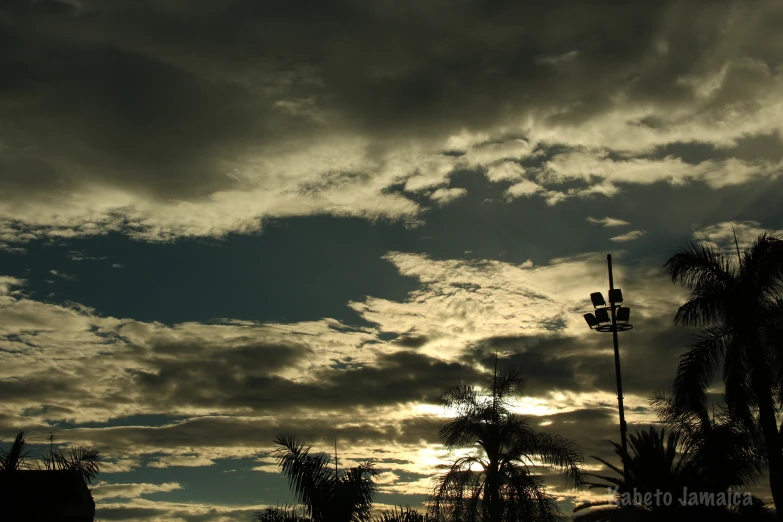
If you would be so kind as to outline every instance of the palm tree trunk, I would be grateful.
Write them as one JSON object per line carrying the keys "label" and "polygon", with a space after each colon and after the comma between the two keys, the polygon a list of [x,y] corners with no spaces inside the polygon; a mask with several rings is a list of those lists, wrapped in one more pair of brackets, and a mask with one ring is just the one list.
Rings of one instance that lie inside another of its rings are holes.
{"label": "palm tree trunk", "polygon": [[489,522],[501,522],[502,516],[502,501],[500,497],[500,481],[499,464],[497,460],[490,458],[489,465],[487,471],[487,488],[488,498]]}
{"label": "palm tree trunk", "polygon": [[778,433],[774,405],[770,393],[770,387],[756,392],[759,408],[759,418],[766,448],[769,467],[769,479],[772,496],[776,507],[777,519],[783,521],[783,451],[781,447],[780,435]]}
{"label": "palm tree trunk", "polygon": [[783,450],[780,435],[778,431],[775,410],[775,406],[772,396],[772,384],[763,355],[759,339],[751,346],[752,382],[759,409],[759,421],[763,436],[768,462],[770,489],[776,508],[776,516],[779,521],[783,521]]}

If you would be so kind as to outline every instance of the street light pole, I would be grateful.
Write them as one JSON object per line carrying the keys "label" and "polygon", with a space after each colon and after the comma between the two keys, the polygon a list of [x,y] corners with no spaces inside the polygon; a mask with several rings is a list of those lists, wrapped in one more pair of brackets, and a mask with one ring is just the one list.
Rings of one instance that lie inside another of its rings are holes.
{"label": "street light pole", "polygon": [[614,288],[611,254],[607,254],[607,258],[610,292],[610,300],[613,340],[617,393],[620,423],[621,441],[621,445],[623,453],[623,464],[624,480],[628,486],[628,474],[625,456],[628,456],[627,447],[627,429],[624,412],[620,359],[616,311],[616,305],[611,298]]}
{"label": "street light pole", "polygon": [[[622,306],[623,299],[621,290],[614,288],[611,253],[607,258],[609,278],[609,306],[600,292],[595,292],[590,295],[596,314],[590,313],[583,315],[590,328],[600,332],[612,332],[613,338],[615,368],[621,439],[621,447],[624,456],[628,454],[627,447],[627,425],[625,419],[624,409],[618,336],[618,332],[630,330],[634,327],[629,323],[630,315],[630,309]],[[629,479],[626,459],[623,457],[623,476],[625,483],[629,485]]]}

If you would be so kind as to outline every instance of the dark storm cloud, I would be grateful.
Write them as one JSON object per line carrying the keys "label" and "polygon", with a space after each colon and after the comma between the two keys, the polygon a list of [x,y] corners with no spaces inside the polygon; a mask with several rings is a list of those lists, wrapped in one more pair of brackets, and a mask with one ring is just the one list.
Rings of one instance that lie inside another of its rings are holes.
{"label": "dark storm cloud", "polygon": [[[4,188],[11,193],[23,188],[29,198],[36,192],[72,191],[89,184],[107,184],[156,198],[197,199],[238,185],[225,174],[250,147],[262,148],[318,132],[324,117],[332,127],[396,139],[450,134],[461,128],[481,130],[533,111],[543,114],[557,107],[557,123],[577,124],[613,107],[615,93],[622,88],[629,104],[649,102],[671,106],[692,101],[693,91],[677,79],[683,75],[715,71],[733,53],[746,52],[772,67],[781,62],[781,51],[759,30],[749,31],[738,3],[726,2],[695,3],[613,2],[600,9],[582,2],[559,3],[556,9],[541,3],[495,2],[432,3],[296,2],[274,4],[244,1],[179,4],[152,2],[30,2],[15,0],[2,7],[4,77],[2,88]],[[747,94],[742,88],[753,79],[730,80],[714,104],[727,104]],[[766,10],[763,18],[757,10],[752,23],[773,28],[781,10]],[[732,39],[729,50],[717,44],[724,38]]]}
{"label": "dark storm cloud", "polygon": [[688,163],[695,164],[717,158],[735,158],[752,162],[763,160],[778,162],[783,158],[783,142],[778,132],[767,134],[759,134],[747,135],[737,141],[734,146],[725,148],[719,147],[714,144],[695,141],[685,143],[681,142],[675,142],[657,147],[653,157],[660,159],[669,156],[677,157]]}
{"label": "dark storm cloud", "polygon": [[[547,339],[534,336],[508,336],[489,338],[481,343],[482,350],[467,355],[467,360],[478,361],[488,368],[492,367],[495,350],[506,354],[503,358],[503,365],[517,367],[525,379],[527,393],[536,396],[556,391],[590,392],[595,391],[614,392],[616,388],[611,334],[602,334],[595,332],[589,337],[560,337]],[[693,334],[692,330],[670,328],[671,318],[648,318],[637,323],[633,333],[623,333],[619,335],[621,359],[625,390],[636,395],[648,396],[657,391],[671,387],[680,355],[685,352]]]}
{"label": "dark storm cloud", "polygon": [[[247,90],[226,81],[212,81],[140,51],[126,50],[112,42],[111,33],[90,39],[89,31],[99,29],[100,20],[87,21],[71,9],[46,2],[19,8],[20,14],[5,19],[6,69],[19,85],[5,86],[6,110],[3,137],[9,153],[0,169],[9,173],[25,173],[5,177],[7,190],[77,190],[94,183],[124,186],[147,197],[197,198],[235,185],[226,174],[232,155],[238,153],[247,137],[264,142],[272,125],[277,133],[285,133],[285,122],[276,121],[269,104],[254,102]],[[136,36],[139,40],[146,39],[142,24]],[[116,13],[115,23],[124,24],[121,13]]]}
{"label": "dark storm cloud", "polygon": [[22,399],[32,404],[43,404],[51,397],[66,393],[76,401],[89,400],[89,395],[83,387],[80,377],[56,369],[46,368],[36,372],[28,373],[24,379],[5,379],[0,382],[0,393],[10,401],[14,401]]}
{"label": "dark storm cloud", "polygon": [[144,519],[157,519],[162,516],[170,514],[168,509],[162,508],[127,507],[105,507],[101,506],[100,511],[100,516],[108,520],[119,520],[117,521]]}
{"label": "dark storm cloud", "polygon": [[222,416],[198,417],[175,423],[158,426],[122,426],[103,428],[75,428],[61,431],[61,438],[91,444],[107,454],[118,454],[123,455],[146,454],[148,460],[155,458],[155,454],[175,452],[188,454],[208,448],[246,448],[251,453],[263,453],[273,446],[272,442],[280,435],[295,436],[309,444],[320,445],[333,443],[335,436],[345,443],[373,445],[393,443],[408,444],[435,443],[439,441],[437,433],[441,420],[432,416],[410,417],[396,421],[380,419],[350,419],[342,425],[336,425],[336,420],[344,421],[343,417],[331,415],[300,417],[278,415],[273,417],[259,417],[255,418]]}
{"label": "dark storm cloud", "polygon": [[455,363],[447,363],[423,354],[404,351],[380,355],[372,365],[355,365],[339,370],[329,368],[312,370],[295,378],[286,378],[274,374],[280,369],[313,356],[313,350],[296,345],[284,346],[249,345],[231,350],[213,350],[203,346],[177,343],[156,345],[154,354],[145,359],[155,370],[132,371],[135,388],[145,400],[154,401],[159,411],[186,410],[190,407],[208,408],[217,411],[227,408],[251,408],[256,414],[292,412],[304,409],[309,410],[332,411],[353,407],[391,406],[414,401],[433,402],[447,388],[457,384],[460,379],[476,379],[476,369]]}
{"label": "dark storm cloud", "polygon": [[409,335],[407,336],[403,336],[395,340],[394,343],[401,346],[408,348],[418,348],[424,345],[428,342],[427,336],[419,335]]}
{"label": "dark storm cloud", "polygon": [[[586,463],[594,465],[599,464],[589,457],[596,456],[608,458],[611,463],[613,448],[609,441],[619,442],[619,423],[616,402],[601,409],[582,409],[540,417],[541,421],[552,423],[538,428],[543,431],[568,437],[576,441],[585,458]],[[641,426],[629,422],[629,431],[632,433]]]}

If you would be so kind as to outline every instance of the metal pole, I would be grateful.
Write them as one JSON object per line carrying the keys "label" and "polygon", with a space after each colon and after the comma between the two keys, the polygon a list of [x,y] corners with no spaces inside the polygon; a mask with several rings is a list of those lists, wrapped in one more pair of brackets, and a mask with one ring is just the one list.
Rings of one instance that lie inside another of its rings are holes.
{"label": "metal pole", "polygon": [[[630,487],[627,466],[624,456],[628,455],[627,448],[626,425],[624,413],[621,373],[620,359],[616,318],[616,313],[615,304],[611,302],[610,297],[610,303],[614,352],[617,390],[620,423],[621,439],[621,445],[623,453],[623,470],[625,485]],[[607,254],[607,258],[609,278],[610,294],[614,288],[613,279],[611,254]]]}

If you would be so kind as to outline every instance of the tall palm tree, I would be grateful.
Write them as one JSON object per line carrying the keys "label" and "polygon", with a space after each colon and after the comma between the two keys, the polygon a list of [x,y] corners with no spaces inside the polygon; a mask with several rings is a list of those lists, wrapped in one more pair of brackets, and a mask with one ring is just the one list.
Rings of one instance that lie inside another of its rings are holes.
{"label": "tall palm tree", "polygon": [[[43,455],[37,467],[49,470],[75,470],[83,477],[86,483],[91,483],[99,473],[101,456],[99,451],[91,448],[81,447],[69,448],[66,454],[60,449],[52,449]],[[16,471],[28,467],[26,461],[30,451],[26,449],[29,444],[23,431],[20,431],[12,444],[11,449],[7,451],[0,448],[0,471]]]}
{"label": "tall palm tree", "polygon": [[512,399],[523,390],[524,381],[514,369],[498,374],[497,369],[487,380],[484,388],[462,385],[451,388],[442,395],[440,402],[446,409],[456,410],[457,416],[440,427],[439,434],[445,448],[452,449],[479,446],[480,454],[459,458],[450,466],[442,466],[445,471],[438,479],[430,503],[431,513],[439,519],[448,518],[456,521],[475,522],[479,521],[498,522],[517,520],[558,520],[560,512],[554,498],[546,492],[542,477],[531,470],[537,460],[562,471],[564,479],[576,488],[581,484],[583,459],[573,442],[558,436],[535,431],[529,418],[512,412]]}
{"label": "tall palm tree", "polygon": [[275,454],[284,474],[288,477],[290,485],[297,499],[305,508],[307,515],[315,522],[365,522],[370,521],[373,497],[377,490],[374,480],[378,473],[373,464],[369,461],[341,472],[329,466],[330,460],[327,455],[309,455],[309,448],[293,437],[280,436],[274,441],[279,446]]}
{"label": "tall palm tree", "polygon": [[677,309],[674,323],[698,327],[700,331],[686,353],[681,356],[674,386],[674,396],[679,408],[705,414],[707,398],[706,393],[716,366],[722,359],[726,401],[731,415],[740,420],[750,429],[755,426],[760,427],[769,470],[769,482],[779,519],[783,521],[783,448],[775,411],[783,402],[783,358],[781,338],[783,291],[783,240],[771,234],[761,234],[751,247],[742,253],[737,245],[737,259],[712,248],[692,242],[675,253],[664,265],[672,281],[689,289],[689,300]]}

